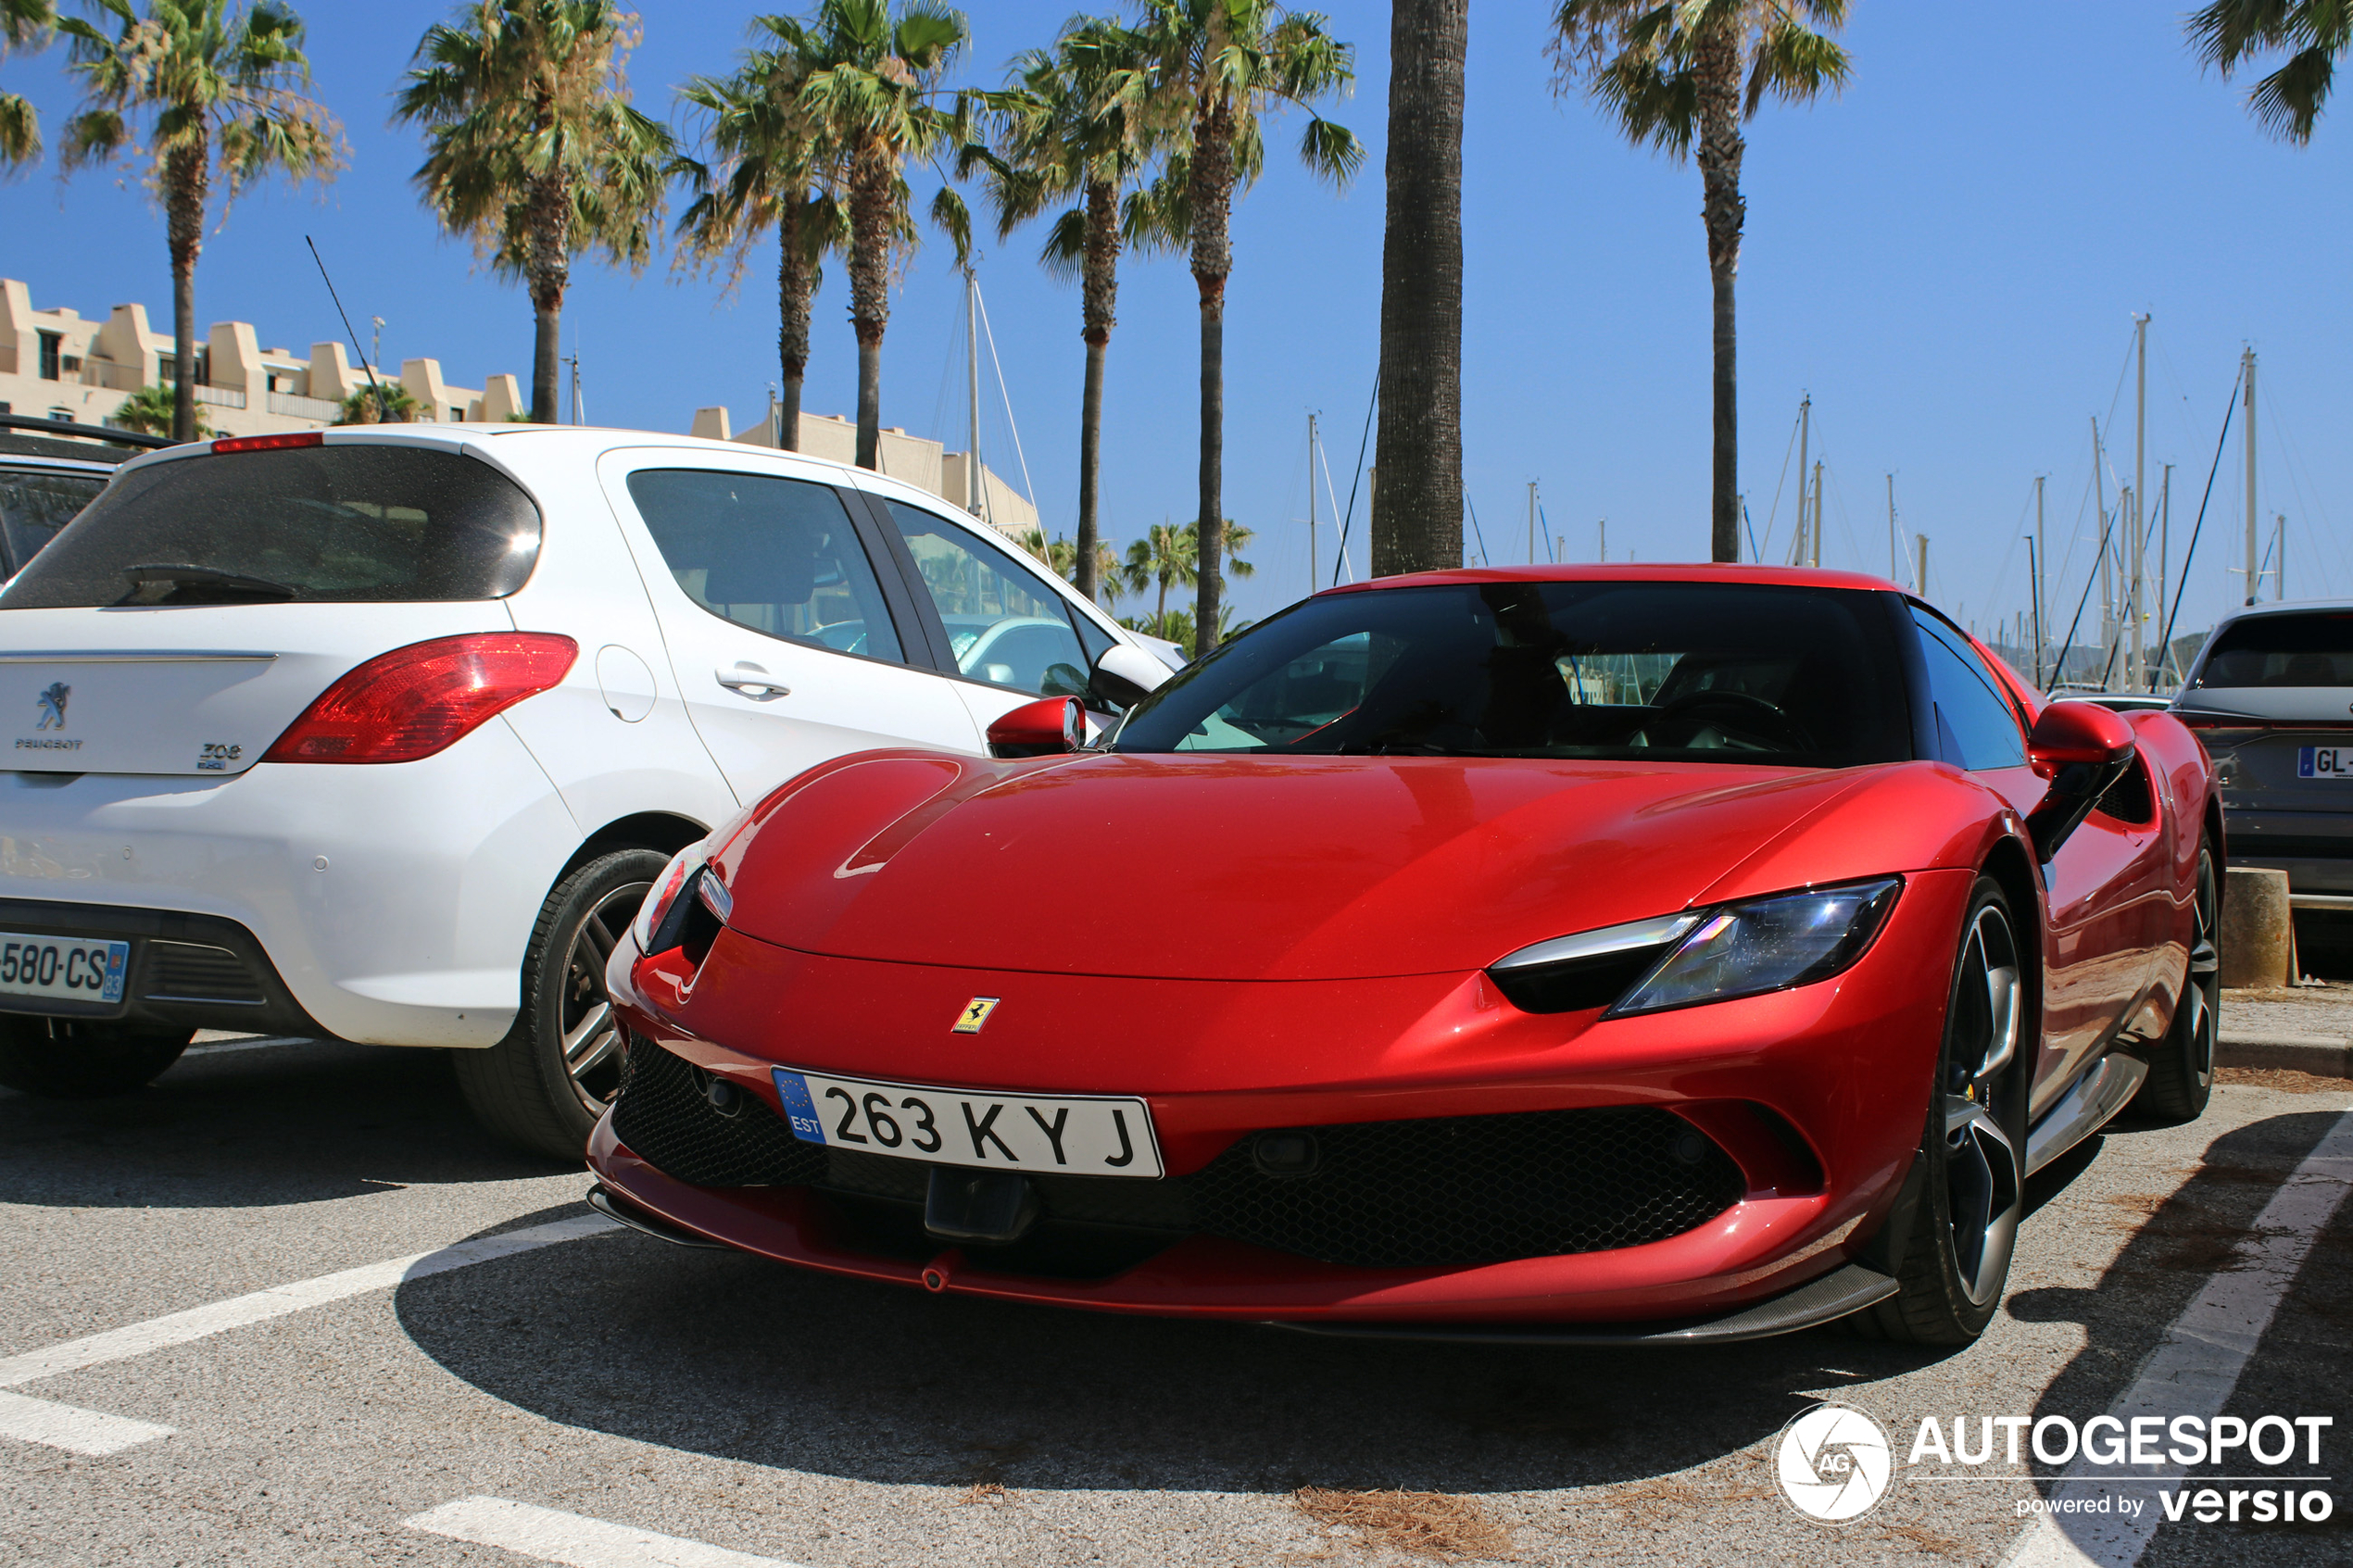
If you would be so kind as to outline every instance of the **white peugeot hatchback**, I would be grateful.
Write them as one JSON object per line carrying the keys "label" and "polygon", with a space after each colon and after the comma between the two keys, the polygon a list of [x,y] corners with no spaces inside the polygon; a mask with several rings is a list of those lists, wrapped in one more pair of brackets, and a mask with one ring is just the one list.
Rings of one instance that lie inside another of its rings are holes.
{"label": "white peugeot hatchback", "polygon": [[164,1070],[200,1028],[323,1035],[361,1043],[453,1047],[467,1098],[488,1127],[524,1147],[573,1157],[617,1085],[621,1055],[602,989],[604,960],[667,858],[790,775],[846,751],[905,744],[979,755],[992,720],[1042,695],[1076,695],[1107,712],[1165,679],[1169,665],[1031,559],[916,488],[867,471],[736,444],[567,427],[412,425],[220,440],[139,458],[0,595],[0,718],[12,765],[0,778],[0,1082],[30,1093],[89,1097],[132,1089]]}

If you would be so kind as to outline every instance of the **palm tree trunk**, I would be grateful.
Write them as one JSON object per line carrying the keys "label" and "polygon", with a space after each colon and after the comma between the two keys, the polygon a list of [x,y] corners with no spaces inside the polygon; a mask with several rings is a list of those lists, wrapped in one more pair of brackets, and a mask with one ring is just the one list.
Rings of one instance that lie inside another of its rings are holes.
{"label": "palm tree trunk", "polygon": [[529,291],[535,315],[532,421],[545,424],[560,423],[560,314],[568,282],[571,228],[569,180],[560,172],[540,182],[533,192],[528,220],[530,227]]}
{"label": "palm tree trunk", "polygon": [[887,149],[871,145],[860,152],[851,171],[851,249],[849,266],[852,295],[851,315],[859,349],[858,421],[855,459],[858,467],[879,470],[879,385],[880,354],[888,315],[887,277],[891,241],[893,161]]}
{"label": "palm tree trunk", "polygon": [[166,157],[163,174],[166,195],[168,237],[173,284],[174,331],[172,440],[183,443],[195,439],[196,421],[194,394],[195,365],[194,273],[200,251],[208,179],[208,149],[199,146],[177,148]]}
{"label": "palm tree trunk", "polygon": [[1092,602],[1098,590],[1100,446],[1104,374],[1108,343],[1115,321],[1116,270],[1120,245],[1116,187],[1092,181],[1086,191],[1088,223],[1083,295],[1083,338],[1087,348],[1083,395],[1078,508],[1075,553],[1075,586]]}
{"label": "palm tree trunk", "polygon": [[1468,0],[1397,0],[1393,7],[1378,395],[1379,431],[1371,517],[1371,570],[1375,576],[1453,568],[1462,565],[1461,319],[1462,315],[1461,155]]}
{"label": "palm tree trunk", "polygon": [[1197,117],[1190,175],[1192,230],[1191,269],[1199,288],[1201,319],[1201,401],[1200,485],[1194,656],[1204,657],[1216,646],[1222,583],[1221,568],[1224,525],[1222,504],[1223,301],[1231,266],[1229,225],[1233,169],[1233,111],[1222,102]]}
{"label": "palm tree trunk", "polygon": [[1713,296],[1713,416],[1711,558],[1721,563],[1739,559],[1735,281],[1745,212],[1739,180],[1745,143],[1741,129],[1741,51],[1734,7],[1723,7],[1720,22],[1700,34],[1694,53],[1700,129],[1698,157],[1704,183],[1704,211]]}
{"label": "palm tree trunk", "polygon": [[798,429],[803,384],[810,351],[811,299],[814,279],[803,248],[802,226],[806,203],[800,199],[787,199],[779,210],[780,395],[776,440],[781,450],[798,450]]}

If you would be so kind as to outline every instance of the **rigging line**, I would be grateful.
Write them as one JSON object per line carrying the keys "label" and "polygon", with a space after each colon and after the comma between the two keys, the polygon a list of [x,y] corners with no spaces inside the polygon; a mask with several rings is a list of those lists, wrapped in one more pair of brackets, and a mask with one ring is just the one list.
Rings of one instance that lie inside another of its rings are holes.
{"label": "rigging line", "polygon": [[1548,559],[1554,564],[1558,564],[1558,555],[1554,544],[1554,536],[1550,529],[1548,514],[1540,499],[1537,509],[1542,541]]}
{"label": "rigging line", "polygon": [[2183,553],[2179,579],[2171,604],[2160,644],[2160,648],[2171,649],[2174,621],[2178,616],[2182,594],[2185,590],[2189,568],[2197,544],[2237,404],[2244,368],[2239,376],[2234,377],[2214,457],[2191,536]]}
{"label": "rigging line", "polygon": [[[1768,525],[1764,538],[1764,545],[1770,546],[1780,501],[1783,493],[1791,458],[1795,447],[1798,429],[1804,418],[1803,412],[1793,420],[1790,436],[1785,447],[1783,463],[1778,479],[1772,506],[1768,512]],[[1751,522],[1752,555],[1760,562],[1764,559],[1761,548],[1756,543]],[[1804,495],[1805,476],[1800,474],[1801,500]]]}
{"label": "rigging line", "polygon": [[[977,308],[981,329],[986,337],[998,381],[1008,423],[1023,474],[1024,486],[1033,508],[1037,508],[1037,492],[1031,480],[998,352],[985,303],[975,280],[972,292],[974,302]],[[1042,515],[1039,528],[1042,534]]]}
{"label": "rigging line", "polygon": [[[2051,685],[2045,688],[2046,693],[2057,688],[2063,680],[2067,659],[2072,649],[2073,640],[2089,596],[2099,579],[2096,568],[2088,577],[2053,671]],[[2115,513],[2103,512],[2103,526],[2095,560],[2104,558],[2109,545],[2109,538],[2115,518]]]}
{"label": "rigging line", "polygon": [[[1317,461],[1323,471],[1327,498],[1331,509],[1337,511],[1339,508],[1329,471],[1327,444],[1318,442],[1317,446]],[[1311,493],[1314,483],[1314,476],[1312,472],[1308,478]]]}
{"label": "rigging line", "polygon": [[[1360,440],[1360,448],[1352,483],[1352,494],[1342,522],[1335,562],[1333,583],[1338,585],[1342,566],[1347,561],[1347,549],[1355,505],[1364,470],[1365,459],[1378,398],[1378,376],[1377,369],[1375,383]],[[1482,562],[1486,557],[1482,539],[1481,546]]]}
{"label": "rigging line", "polygon": [[1479,564],[1482,568],[1489,564],[1489,558],[1483,538],[1483,532],[1478,521],[1475,506],[1466,490],[1465,495],[1466,507],[1469,513],[1479,553]]}
{"label": "rigging line", "polygon": [[[2325,508],[2324,493],[2315,483],[2309,496],[2305,485],[2311,473],[2302,458],[2300,446],[2279,412],[2279,400],[2274,395],[2269,417],[2278,436],[2296,497],[2308,517],[2322,524],[2317,533],[2327,538],[2336,547],[2341,565],[2347,564],[2345,546]],[[2324,570],[2319,572],[2324,596],[2331,586]],[[2316,561],[2320,557],[2316,546],[2312,551]]]}
{"label": "rigging line", "polygon": [[[1752,512],[1744,495],[1741,499],[1742,519],[1748,534],[1752,560],[1761,564],[1763,558],[1755,531]],[[1769,521],[1768,518],[1768,537],[1769,533]]]}

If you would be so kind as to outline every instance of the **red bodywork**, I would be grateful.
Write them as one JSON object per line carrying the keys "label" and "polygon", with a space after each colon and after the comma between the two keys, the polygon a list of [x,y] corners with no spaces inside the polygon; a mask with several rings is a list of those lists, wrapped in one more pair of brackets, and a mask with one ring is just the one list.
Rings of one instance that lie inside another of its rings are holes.
{"label": "red bodywork", "polygon": [[[1831,771],[1741,765],[1428,758],[1086,754],[1009,762],[892,751],[841,758],[786,783],[711,842],[733,912],[698,968],[679,949],[645,957],[625,942],[610,972],[615,1002],[635,1032],[778,1110],[771,1066],[1005,1092],[1134,1095],[1148,1100],[1170,1177],[1187,1176],[1254,1130],[1633,1104],[1665,1108],[1696,1126],[1738,1163],[1745,1194],[1695,1230],[1642,1245],[1465,1268],[1344,1267],[1197,1235],[1113,1277],[1080,1280],[993,1273],[950,1249],[925,1262],[857,1250],[811,1188],[690,1186],[652,1168],[599,1124],[589,1162],[609,1188],[678,1226],[782,1261],[860,1277],[1100,1310],[1280,1320],[1612,1323],[1717,1314],[1788,1290],[1852,1259],[1883,1219],[1919,1145],[1962,911],[1982,871],[2003,877],[2043,940],[2033,1112],[2046,1109],[2100,1053],[2161,1036],[2185,981],[2197,840],[2221,823],[2203,751],[2168,714],[2132,715],[2153,810],[2138,823],[2095,811],[2046,868],[2037,867],[2023,821],[2049,786],[2028,767],[1971,773],[1928,760]],[[1556,936],[1753,896],[1898,873],[1904,889],[1867,954],[1834,979],[1767,995],[1633,1017],[1520,1012],[1483,971],[1506,953]],[[1760,568],[1535,568],[1541,577],[1699,577],[1894,592],[1874,579]],[[975,995],[1001,998],[981,1035],[949,1032]],[[1346,593],[1529,570],[1388,580]],[[2031,716],[2042,699],[1988,655]]]}

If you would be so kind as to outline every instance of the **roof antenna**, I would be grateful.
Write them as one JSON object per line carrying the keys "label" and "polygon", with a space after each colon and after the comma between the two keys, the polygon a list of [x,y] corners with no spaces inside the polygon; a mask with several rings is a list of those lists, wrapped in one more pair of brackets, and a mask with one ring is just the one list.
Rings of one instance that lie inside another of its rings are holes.
{"label": "roof antenna", "polygon": [[354,331],[313,240],[306,233],[306,244],[310,249],[340,317],[345,324],[355,356],[359,357],[377,402],[381,423],[393,423],[386,395],[366,357],[360,353]]}

